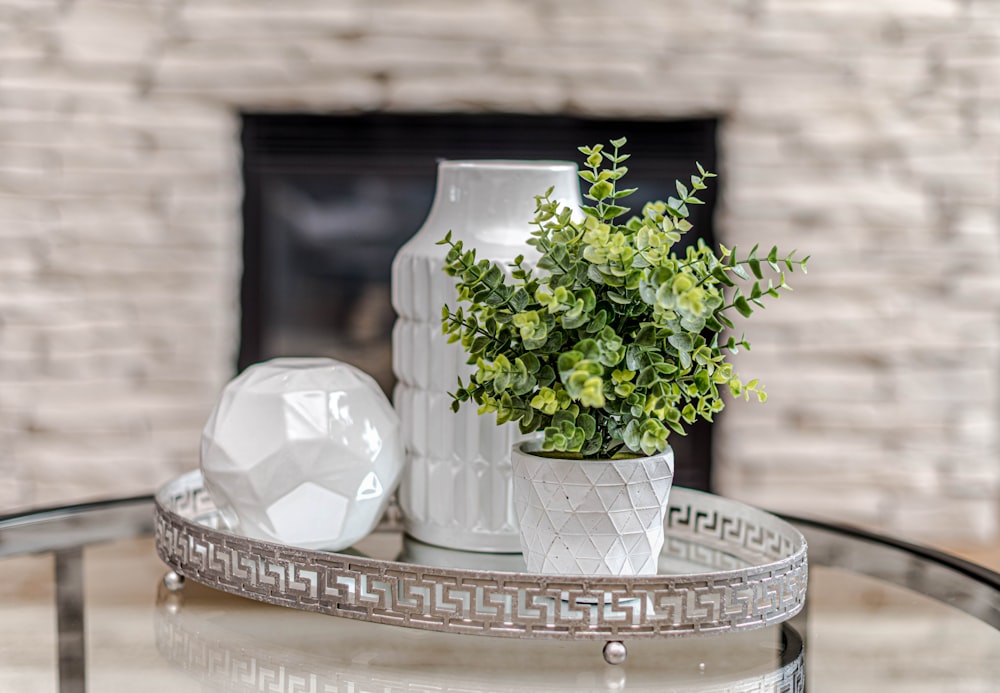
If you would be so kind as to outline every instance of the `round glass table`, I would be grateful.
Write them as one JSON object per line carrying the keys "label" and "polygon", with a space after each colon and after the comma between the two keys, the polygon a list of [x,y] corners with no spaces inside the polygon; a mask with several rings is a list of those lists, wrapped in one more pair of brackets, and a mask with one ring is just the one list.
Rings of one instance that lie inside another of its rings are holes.
{"label": "round glass table", "polygon": [[[404,628],[284,608],[234,596],[190,580],[176,592],[163,582],[168,570],[157,556],[153,541],[154,502],[149,496],[47,510],[0,518],[0,690],[31,693],[49,691],[351,691],[701,691],[990,691],[1000,686],[1000,574],[932,550],[859,531],[786,517],[809,542],[809,587],[804,609],[788,622],[751,631],[701,637],[629,641],[625,665],[607,665],[596,642],[478,637]],[[389,529],[371,536],[386,555],[405,556],[413,550],[399,531]]]}

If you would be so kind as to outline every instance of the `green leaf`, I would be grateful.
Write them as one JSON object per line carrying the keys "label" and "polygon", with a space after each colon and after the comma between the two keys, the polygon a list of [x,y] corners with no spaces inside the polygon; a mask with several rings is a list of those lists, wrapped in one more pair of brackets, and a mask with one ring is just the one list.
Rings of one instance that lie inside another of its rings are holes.
{"label": "green leaf", "polygon": [[560,354],[557,361],[557,368],[561,379],[566,380],[574,371],[577,363],[583,359],[583,354],[574,350]]}
{"label": "green leaf", "polygon": [[689,215],[686,207],[682,200],[671,196],[667,201],[667,208],[674,217],[686,217]]}
{"label": "green leaf", "polygon": [[541,366],[541,363],[536,355],[532,353],[527,353],[517,359],[519,361],[523,364],[527,372],[533,374],[538,372]]}
{"label": "green leaf", "polygon": [[695,317],[685,316],[680,320],[681,327],[692,333],[698,333],[705,327],[707,320],[701,317]]}
{"label": "green leaf", "polygon": [[655,363],[652,367],[660,374],[666,376],[672,375],[678,371],[677,366],[671,363],[663,362],[661,363]]}
{"label": "green leaf", "polygon": [[773,246],[769,252],[767,256],[767,261],[772,270],[776,272],[780,272],[780,268],[778,264],[778,250],[777,246]]}
{"label": "green leaf", "polygon": [[733,305],[742,316],[749,317],[753,314],[753,310],[744,296],[740,295],[734,299]]}
{"label": "green leaf", "polygon": [[711,275],[722,284],[730,287],[735,286],[735,284],[726,272],[723,265],[718,265],[712,269]]}
{"label": "green leaf", "polygon": [[[654,326],[650,325],[644,325],[635,336],[635,345],[650,347],[655,345],[656,341],[656,330]],[[630,370],[636,370],[632,366],[628,366]]]}
{"label": "green leaf", "polygon": [[556,376],[554,370],[551,365],[546,364],[542,366],[535,376],[538,383],[539,388],[546,387],[550,387],[555,381]]}
{"label": "green leaf", "polygon": [[684,421],[690,424],[694,422],[697,415],[695,408],[692,404],[688,403],[681,412],[681,416]]}
{"label": "green leaf", "polygon": [[589,377],[587,373],[580,371],[573,371],[568,378],[564,380],[565,389],[575,401],[579,399],[588,383]]}
{"label": "green leaf", "polygon": [[683,428],[679,421],[674,421],[668,420],[667,424],[672,430],[680,435],[685,435],[686,433]]}
{"label": "green leaf", "polygon": [[731,271],[741,279],[746,281],[750,279],[750,277],[747,273],[741,266],[737,264],[733,264],[731,267]]}
{"label": "green leaf", "polygon": [[680,363],[681,367],[685,371],[691,367],[692,363],[690,352],[686,351],[678,351],[678,359]]}
{"label": "green leaf", "polygon": [[590,187],[587,198],[600,201],[606,198],[612,194],[613,190],[612,184],[606,181],[598,181]]}
{"label": "green leaf", "polygon": [[483,353],[490,343],[490,339],[484,336],[477,336],[468,348],[469,353],[472,355],[478,355]]}
{"label": "green leaf", "polygon": [[638,423],[635,419],[631,419],[628,423],[622,435],[622,439],[625,445],[631,450],[635,451],[639,449],[640,441],[640,432]]}
{"label": "green leaf", "polygon": [[508,309],[512,312],[517,313],[523,311],[527,306],[531,300],[531,298],[527,292],[519,286],[510,297],[508,304]]}
{"label": "green leaf", "polygon": [[711,387],[710,376],[706,370],[701,370],[695,373],[694,379],[698,390],[701,394],[708,393]]}
{"label": "green leaf", "polygon": [[627,370],[636,371],[640,369],[644,363],[642,349],[636,344],[631,344],[626,349],[626,356],[625,360]]}
{"label": "green leaf", "polygon": [[602,285],[605,284],[605,279],[599,267],[590,263],[587,268],[587,275],[588,279],[598,285]]}
{"label": "green leaf", "polygon": [[600,355],[600,348],[597,341],[591,338],[586,338],[576,343],[573,348],[573,351],[567,353],[578,353],[582,356],[581,360],[594,361],[598,359]]}
{"label": "green leaf", "polygon": [[680,352],[688,352],[692,350],[693,346],[690,335],[686,333],[680,333],[669,336],[667,341]]}
{"label": "green leaf", "polygon": [[636,381],[637,388],[647,388],[660,379],[659,374],[653,366],[647,366],[639,371]]}
{"label": "green leaf", "polygon": [[574,330],[588,322],[589,316],[585,313],[580,312],[573,314],[567,313],[562,316],[561,321],[563,328],[570,330]]}
{"label": "green leaf", "polygon": [[585,331],[588,333],[593,334],[601,331],[607,325],[608,314],[607,310],[602,309],[593,315],[590,322],[587,326]]}

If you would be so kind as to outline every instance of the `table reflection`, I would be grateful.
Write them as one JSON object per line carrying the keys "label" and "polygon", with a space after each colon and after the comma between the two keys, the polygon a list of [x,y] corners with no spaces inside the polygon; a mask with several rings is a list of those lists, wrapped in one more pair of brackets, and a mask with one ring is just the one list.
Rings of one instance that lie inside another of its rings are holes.
{"label": "table reflection", "polygon": [[628,640],[629,660],[624,667],[610,667],[601,658],[602,641],[564,641],[501,639],[427,632],[331,617],[258,604],[189,584],[178,594],[159,589],[154,621],[156,648],[168,663],[201,683],[206,691],[388,691],[496,692],[616,690],[643,691],[803,691],[805,687],[803,644],[798,632],[787,624],[749,632],[699,638]]}

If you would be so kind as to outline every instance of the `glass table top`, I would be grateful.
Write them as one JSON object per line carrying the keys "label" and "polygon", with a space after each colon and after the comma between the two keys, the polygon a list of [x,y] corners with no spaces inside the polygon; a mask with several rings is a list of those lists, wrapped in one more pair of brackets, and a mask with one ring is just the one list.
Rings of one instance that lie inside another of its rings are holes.
{"label": "glass table top", "polygon": [[[788,623],[755,631],[697,638],[628,641],[628,662],[616,668],[603,662],[598,642],[503,639],[413,630],[287,609],[232,596],[189,581],[180,592],[169,592],[161,581],[167,569],[155,554],[151,537],[152,501],[144,498],[0,521],[0,690],[5,691],[275,691],[767,691],[996,691],[1000,676],[1000,575],[924,549],[814,523],[793,521],[810,543],[810,580],[806,608]],[[413,552],[414,545],[395,532],[371,536],[368,551]]]}

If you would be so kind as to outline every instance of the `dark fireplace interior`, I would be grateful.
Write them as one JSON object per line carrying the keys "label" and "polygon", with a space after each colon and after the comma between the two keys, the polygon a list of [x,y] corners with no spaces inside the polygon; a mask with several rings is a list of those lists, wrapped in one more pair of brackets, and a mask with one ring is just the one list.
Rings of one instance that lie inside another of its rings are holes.
{"label": "dark fireplace interior", "polygon": [[[544,116],[482,114],[416,115],[392,114],[336,115],[244,114],[242,135],[244,158],[244,269],[242,291],[242,326],[238,368],[278,356],[330,356],[368,371],[390,396],[394,382],[391,366],[391,329],[395,317],[390,301],[390,266],[397,249],[418,230],[429,210],[435,189],[437,159],[549,159],[581,161],[577,146],[628,137],[628,186],[640,188],[632,207],[651,199],[664,199],[673,192],[675,178],[687,181],[697,161],[710,170],[717,170],[716,121],[711,119],[672,121],[603,120]],[[677,460],[675,484],[711,490],[712,426],[699,422],[686,437],[671,437]],[[716,196],[714,187],[705,197],[706,205],[694,209],[695,234],[714,243],[713,213]]]}

